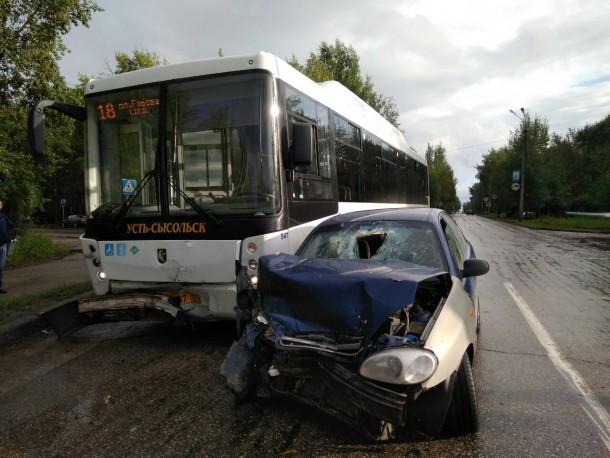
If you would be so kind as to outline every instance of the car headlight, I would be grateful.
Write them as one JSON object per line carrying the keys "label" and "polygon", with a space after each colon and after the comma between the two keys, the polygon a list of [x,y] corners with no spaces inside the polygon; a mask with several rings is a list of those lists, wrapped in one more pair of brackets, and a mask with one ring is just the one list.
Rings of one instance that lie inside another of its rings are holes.
{"label": "car headlight", "polygon": [[385,383],[406,385],[407,384],[418,384],[423,382],[433,375],[438,365],[438,361],[436,355],[431,351],[421,348],[406,348],[393,348],[376,353],[364,360],[360,367],[360,373],[363,377]]}

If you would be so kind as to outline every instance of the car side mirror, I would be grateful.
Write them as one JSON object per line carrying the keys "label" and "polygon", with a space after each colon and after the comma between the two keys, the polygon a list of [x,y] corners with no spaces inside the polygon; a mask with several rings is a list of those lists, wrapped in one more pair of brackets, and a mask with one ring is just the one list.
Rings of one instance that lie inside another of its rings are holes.
{"label": "car side mirror", "polygon": [[463,277],[473,277],[480,276],[486,274],[489,270],[489,266],[488,262],[483,260],[477,259],[469,259],[464,261],[463,268],[461,272]]}

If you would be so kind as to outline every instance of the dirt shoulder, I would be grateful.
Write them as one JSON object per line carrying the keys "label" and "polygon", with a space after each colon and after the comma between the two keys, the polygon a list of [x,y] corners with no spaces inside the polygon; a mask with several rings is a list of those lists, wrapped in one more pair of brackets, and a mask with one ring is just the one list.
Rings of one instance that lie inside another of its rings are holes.
{"label": "dirt shoulder", "polygon": [[78,237],[82,231],[66,229],[62,230],[44,230],[57,242],[69,248],[69,254],[63,258],[5,270],[3,278],[3,287],[8,293],[0,295],[0,324],[5,325],[14,320],[36,316],[36,314],[91,289],[85,258],[80,251],[80,244]]}

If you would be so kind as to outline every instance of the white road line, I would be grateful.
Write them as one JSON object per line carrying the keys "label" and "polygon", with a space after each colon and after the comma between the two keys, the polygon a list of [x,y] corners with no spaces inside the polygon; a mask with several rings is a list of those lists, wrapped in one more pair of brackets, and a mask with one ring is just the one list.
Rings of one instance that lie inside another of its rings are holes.
{"label": "white road line", "polygon": [[561,374],[565,377],[568,382],[579,394],[577,398],[581,406],[590,418],[597,428],[602,439],[609,451],[610,449],[610,415],[599,402],[584,380],[580,375],[569,363],[565,358],[557,345],[535,315],[528,305],[518,293],[511,283],[504,283],[505,287],[518,307],[541,344],[547,351],[550,359]]}

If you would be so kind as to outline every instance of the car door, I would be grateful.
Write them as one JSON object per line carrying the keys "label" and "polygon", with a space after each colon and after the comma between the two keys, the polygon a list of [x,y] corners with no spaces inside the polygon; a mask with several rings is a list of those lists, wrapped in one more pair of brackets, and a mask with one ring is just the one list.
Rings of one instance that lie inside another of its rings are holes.
{"label": "car door", "polygon": [[[463,269],[464,260],[475,258],[474,250],[463,234],[461,230],[453,218],[449,214],[443,213],[441,216],[441,225],[453,260],[455,265],[459,270]],[[476,277],[462,278],[462,283],[466,292],[469,294],[478,311],[478,304],[476,292]]]}

